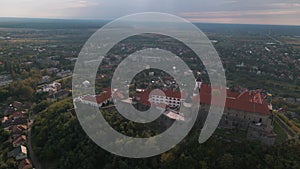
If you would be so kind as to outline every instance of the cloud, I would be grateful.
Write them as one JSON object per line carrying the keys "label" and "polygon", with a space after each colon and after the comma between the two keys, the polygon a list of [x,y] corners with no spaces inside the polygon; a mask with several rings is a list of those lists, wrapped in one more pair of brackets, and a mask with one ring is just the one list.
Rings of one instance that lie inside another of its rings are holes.
{"label": "cloud", "polygon": [[192,21],[213,21],[211,22],[222,20],[228,22],[238,22],[243,21],[242,19],[248,20],[249,23],[253,23],[262,22],[263,19],[267,19],[275,24],[285,23],[287,22],[300,25],[299,18],[300,14],[300,5],[299,0],[190,0],[186,1],[168,0],[43,0],[39,1],[33,0],[14,0],[6,1],[2,0],[0,8],[0,17],[7,17],[11,16],[15,17],[64,18],[93,19],[114,19],[126,15],[139,12],[160,12],[169,13],[181,16]]}
{"label": "cloud", "polygon": [[280,11],[264,10],[254,11],[256,10],[252,10],[250,11],[227,11],[209,12],[186,12],[179,14],[182,16],[188,18],[218,18],[229,17],[238,18],[245,17],[249,17],[256,16],[254,17],[265,16],[269,16],[288,15],[293,15],[300,14],[300,11],[294,11],[296,10],[288,11]]}
{"label": "cloud", "polygon": [[231,1],[226,1],[221,4],[232,4],[240,2],[236,0],[229,0]]}
{"label": "cloud", "polygon": [[283,2],[279,0],[263,0],[265,1],[257,0],[246,1],[242,0],[229,0],[227,1],[223,1],[221,5],[218,9],[202,10],[196,10],[184,12],[180,12],[179,15],[193,22],[206,22],[229,23],[240,23],[269,24],[281,24],[296,25],[300,25],[300,4],[292,0],[287,0]]}
{"label": "cloud", "polygon": [[269,5],[275,8],[286,9],[291,9],[298,8],[299,10],[300,6],[300,3],[273,3]]}
{"label": "cloud", "polygon": [[280,25],[278,24],[293,25],[300,25],[300,18],[297,16],[300,16],[300,11],[292,10],[288,11],[284,11],[262,10],[254,11],[256,10],[252,10],[248,11],[230,11],[208,12],[189,12],[181,13],[181,16],[192,22],[198,22],[221,23],[238,23],[247,24],[251,23],[254,24],[273,24]]}
{"label": "cloud", "polygon": [[92,1],[82,0],[72,0],[68,2],[66,2],[63,6],[62,4],[62,8],[86,8],[91,6],[95,6],[99,5],[99,2]]}
{"label": "cloud", "polygon": [[276,18],[229,18],[223,17],[225,18],[195,18],[187,19],[192,22],[203,23],[219,23],[238,24],[254,24],[271,25],[300,25],[300,19],[298,18],[280,18],[282,17]]}

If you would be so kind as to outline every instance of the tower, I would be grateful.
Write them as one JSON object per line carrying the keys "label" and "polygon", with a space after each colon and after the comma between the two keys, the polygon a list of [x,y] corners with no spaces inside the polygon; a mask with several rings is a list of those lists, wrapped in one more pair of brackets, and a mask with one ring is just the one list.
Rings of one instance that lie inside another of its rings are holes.
{"label": "tower", "polygon": [[194,90],[198,90],[196,89],[200,90],[202,82],[202,80],[200,76],[196,79],[195,83],[195,87]]}

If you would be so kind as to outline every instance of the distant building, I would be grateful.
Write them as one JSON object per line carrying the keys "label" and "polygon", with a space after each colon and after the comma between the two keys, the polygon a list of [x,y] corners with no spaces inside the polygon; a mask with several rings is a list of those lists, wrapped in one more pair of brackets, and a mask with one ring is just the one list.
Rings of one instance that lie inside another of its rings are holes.
{"label": "distant building", "polygon": [[51,67],[53,68],[48,68],[47,71],[49,74],[53,75],[59,72],[59,69],[57,68]]}
{"label": "distant building", "polygon": [[0,75],[0,86],[4,86],[9,84],[13,81],[11,76],[9,75]]}
{"label": "distant building", "polygon": [[245,66],[245,65],[242,61],[242,63],[236,65],[236,68],[244,68]]}
{"label": "distant building", "polygon": [[61,78],[65,77],[70,76],[72,75],[72,71],[70,70],[66,70],[64,71],[63,69],[62,71],[57,73],[56,76],[60,77]]}
{"label": "distant building", "polygon": [[56,82],[52,82],[54,83],[44,85],[42,89],[43,92],[49,92],[47,93],[51,94],[55,93],[61,89],[61,83]]}
{"label": "distant building", "polygon": [[38,84],[42,84],[47,83],[49,82],[51,77],[47,75],[45,76],[43,76],[41,80]]}

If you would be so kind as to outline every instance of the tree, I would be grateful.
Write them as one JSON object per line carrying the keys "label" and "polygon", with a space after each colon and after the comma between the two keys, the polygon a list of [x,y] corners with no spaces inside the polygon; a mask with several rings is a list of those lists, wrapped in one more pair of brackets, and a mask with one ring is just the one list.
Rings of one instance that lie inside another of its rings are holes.
{"label": "tree", "polygon": [[35,114],[39,112],[40,112],[48,107],[51,103],[51,102],[44,100],[39,103],[34,105],[32,108],[33,113]]}
{"label": "tree", "polygon": [[3,88],[0,89],[0,94],[1,98],[0,96],[0,101],[4,101],[7,100],[8,96],[9,98],[9,91],[7,89]]}
{"label": "tree", "polygon": [[167,152],[169,153],[163,153],[161,156],[160,161],[163,163],[169,163],[173,161],[174,159],[175,161],[175,157],[173,153],[171,152]]}
{"label": "tree", "polygon": [[220,166],[220,168],[225,169],[230,169],[234,168],[234,160],[233,156],[229,153],[225,153],[227,154],[224,154],[221,158],[219,162]]}
{"label": "tree", "polygon": [[15,98],[21,101],[29,101],[33,99],[33,95],[35,91],[33,89],[31,85],[33,85],[34,82],[30,81],[31,80],[26,81],[22,81],[18,80],[17,81],[13,81],[9,86],[9,94]]}

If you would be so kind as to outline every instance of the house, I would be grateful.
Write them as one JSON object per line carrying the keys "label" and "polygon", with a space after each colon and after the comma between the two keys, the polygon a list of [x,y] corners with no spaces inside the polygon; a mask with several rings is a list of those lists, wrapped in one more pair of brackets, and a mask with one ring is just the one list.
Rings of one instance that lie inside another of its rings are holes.
{"label": "house", "polygon": [[11,126],[12,122],[12,119],[11,119],[6,116],[2,118],[2,126],[3,128],[7,128],[7,127]]}
{"label": "house", "polygon": [[3,117],[1,123],[2,121],[2,127],[4,128],[9,127],[12,121],[12,119],[11,119],[6,116]]}
{"label": "house", "polygon": [[8,118],[9,117],[5,116],[3,117],[1,123],[2,121],[2,124],[8,121]]}
{"label": "house", "polygon": [[48,68],[47,71],[48,73],[52,75],[57,73],[58,71],[59,73],[59,69],[58,68],[50,67],[52,68]]}
{"label": "house", "polygon": [[18,169],[31,169],[33,167],[29,159],[27,158],[23,159],[19,164]]}
{"label": "house", "polygon": [[22,134],[27,131],[28,128],[27,125],[13,125],[15,126],[11,126],[9,129],[10,133],[13,138],[17,138],[18,137]]}
{"label": "house", "polygon": [[13,107],[18,109],[22,107],[23,104],[20,102],[16,101],[15,100],[12,104]]}
{"label": "house", "polygon": [[54,93],[60,90],[61,88],[61,84],[57,82],[52,82],[54,83],[44,85],[42,91],[44,92],[48,92],[50,94]]}
{"label": "house", "polygon": [[62,71],[57,73],[56,76],[62,78],[69,76],[73,75],[72,74],[72,71],[70,70],[66,70],[64,71],[63,69]]}
{"label": "house", "polygon": [[26,143],[27,139],[28,138],[24,135],[22,135],[18,137],[13,141],[13,147],[17,147],[21,145],[24,145]]}
{"label": "house", "polygon": [[14,120],[15,120],[19,118],[24,117],[25,112],[21,111],[17,111],[19,112],[15,112],[9,117],[12,118]]}
{"label": "house", "polygon": [[18,118],[12,121],[12,125],[27,125],[28,121],[28,118],[26,117],[22,117]]}
{"label": "house", "polygon": [[0,86],[3,86],[11,83],[12,81],[12,79],[10,75],[0,75]]}
{"label": "house", "polygon": [[20,146],[9,152],[8,153],[8,158],[12,157],[16,159],[17,160],[22,160],[27,158],[27,149],[26,147],[21,145],[22,146]]}
{"label": "house", "polygon": [[43,76],[41,80],[40,80],[38,84],[48,83],[50,81],[51,77],[47,75],[45,76]]}

